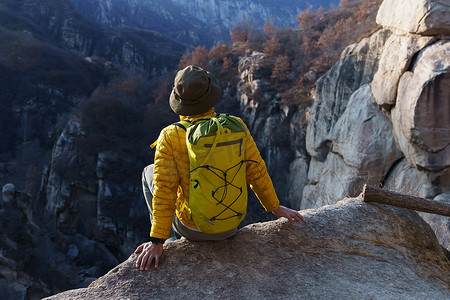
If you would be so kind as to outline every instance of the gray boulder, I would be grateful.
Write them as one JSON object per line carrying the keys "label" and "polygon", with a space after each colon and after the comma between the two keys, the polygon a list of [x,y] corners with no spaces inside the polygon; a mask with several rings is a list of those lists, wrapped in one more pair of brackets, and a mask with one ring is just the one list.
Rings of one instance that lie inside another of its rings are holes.
{"label": "gray boulder", "polygon": [[408,33],[414,33],[426,35],[441,34],[450,34],[450,2],[447,0],[412,0],[407,1],[391,0],[384,0],[379,9],[377,16],[377,23],[386,27]]}
{"label": "gray boulder", "polygon": [[346,199],[334,205],[314,210],[303,211],[307,223],[293,227],[286,219],[250,225],[240,230],[234,238],[220,242],[192,242],[184,239],[166,244],[163,258],[159,268],[146,272],[138,270],[134,266],[137,256],[133,254],[130,258],[91,284],[89,288],[67,291],[48,299],[195,299],[213,298],[240,299],[272,299],[276,298],[291,299],[324,299],[332,296],[337,298],[394,299],[446,299],[450,297],[450,264],[429,226],[415,213],[408,210],[364,203],[361,199]]}
{"label": "gray boulder", "polygon": [[373,81],[371,85],[374,99],[378,105],[388,109],[395,104],[397,93],[397,89],[400,78],[410,65],[415,54],[435,40],[435,37],[424,37],[417,35],[410,35],[406,36],[392,35],[385,44],[383,52],[381,56],[378,69],[374,76]]}
{"label": "gray boulder", "polygon": [[392,110],[392,121],[398,145],[407,158],[414,166],[432,171],[437,171],[450,167],[450,88],[450,41],[442,40],[426,48],[418,55],[417,62],[412,66],[410,71],[404,73],[399,83],[396,105]]}

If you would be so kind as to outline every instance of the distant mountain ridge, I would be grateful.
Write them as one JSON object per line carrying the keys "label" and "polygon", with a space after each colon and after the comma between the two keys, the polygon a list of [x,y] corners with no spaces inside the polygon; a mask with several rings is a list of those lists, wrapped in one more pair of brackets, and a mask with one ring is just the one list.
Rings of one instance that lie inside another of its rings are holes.
{"label": "distant mountain ridge", "polygon": [[148,76],[154,73],[164,73],[175,68],[182,54],[188,51],[189,47],[163,35],[155,31],[138,28],[119,27],[115,28],[106,27],[82,15],[69,0],[29,1],[29,0],[18,2],[7,0],[2,0],[0,7],[0,27],[13,32],[30,32],[34,38],[53,45],[64,51],[69,50],[83,57],[102,57],[113,63],[121,65],[124,69],[134,74]]}
{"label": "distant mountain ridge", "polygon": [[101,0],[71,0],[80,13],[92,20],[105,26],[114,27],[137,27],[157,31],[178,41],[192,45],[211,45],[220,40],[229,40],[230,30],[240,21],[246,18],[253,20],[257,26],[261,26],[269,19],[277,26],[294,26],[296,16],[299,12],[308,8],[315,9],[321,6],[327,8],[338,5],[339,0],[323,0],[315,1],[299,0],[293,1],[283,0],[279,1],[273,0],[229,0],[225,1],[207,0],[168,0],[164,1],[158,0]]}

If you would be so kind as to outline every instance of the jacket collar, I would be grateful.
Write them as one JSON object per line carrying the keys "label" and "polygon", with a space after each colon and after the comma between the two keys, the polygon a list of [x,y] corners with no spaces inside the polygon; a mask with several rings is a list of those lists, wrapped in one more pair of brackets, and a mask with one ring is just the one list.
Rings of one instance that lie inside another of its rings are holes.
{"label": "jacket collar", "polygon": [[203,118],[207,116],[215,117],[217,115],[214,109],[215,108],[211,108],[210,110],[205,113],[197,115],[189,116],[181,116],[180,114],[180,120],[185,120],[192,121]]}

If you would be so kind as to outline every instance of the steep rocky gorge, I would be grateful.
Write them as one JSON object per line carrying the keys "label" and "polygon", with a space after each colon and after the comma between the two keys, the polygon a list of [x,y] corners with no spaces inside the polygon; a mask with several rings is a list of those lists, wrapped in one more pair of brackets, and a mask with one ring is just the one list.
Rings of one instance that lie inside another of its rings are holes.
{"label": "steep rocky gorge", "polygon": [[[310,112],[283,104],[278,94],[269,84],[268,73],[263,64],[265,53],[248,51],[239,61],[237,91],[225,91],[223,100],[239,106],[239,113],[246,121],[267,164],[281,201],[294,208],[316,208],[335,203],[345,197],[358,195],[364,183],[440,201],[450,202],[449,151],[449,27],[449,7],[446,1],[415,1],[410,5],[384,0],[378,15],[379,31],[344,50],[340,59],[317,83],[314,104]],[[126,258],[135,245],[147,239],[148,231],[148,216],[140,188],[139,176],[124,180],[131,165],[136,168],[152,161],[137,161],[121,152],[109,149],[98,149],[94,154],[83,151],[88,133],[74,117],[56,139],[50,162],[44,171],[39,197],[32,204],[28,195],[15,190],[11,185],[4,185],[0,214],[14,217],[26,226],[11,226],[11,234],[2,234],[1,241],[5,246],[0,253],[1,275],[10,285],[0,281],[0,291],[11,291],[11,299],[32,294],[43,296],[69,288],[85,286]],[[373,247],[373,236],[403,234],[414,238],[394,241],[377,240],[373,264],[376,268],[382,259],[393,275],[381,282],[393,282],[404,275],[396,272],[390,263],[396,257],[420,257],[400,262],[403,271],[419,282],[416,287],[406,279],[399,286],[389,285],[390,298],[401,298],[401,289],[407,285],[404,298],[435,290],[435,299],[447,298],[448,283],[445,278],[448,268],[430,229],[416,215],[400,210],[383,209],[381,214],[354,202],[304,213],[311,218],[307,230],[291,235],[282,221],[252,226],[243,230],[244,237],[237,245],[232,241],[204,247],[230,260],[230,256],[217,251],[222,248],[240,249],[241,245],[253,241],[252,234],[267,238],[249,245],[252,253],[266,243],[287,246],[287,242],[303,241],[304,235],[311,236],[308,242],[315,250],[300,247],[298,252],[281,247],[278,253],[293,263],[301,258],[314,278],[323,280],[321,284],[305,280],[301,273],[295,273],[298,279],[290,283],[301,291],[311,285],[318,288],[311,291],[311,296],[327,296],[317,291],[325,285],[330,293],[334,288],[327,286],[335,275],[320,273],[317,269],[331,265],[337,270],[343,268],[326,257],[332,252],[336,261],[349,259],[345,281],[352,281],[357,273],[369,277],[361,293],[378,298],[381,294],[370,294],[384,286],[375,282],[382,272],[374,271],[367,275],[364,250],[355,258],[352,251],[355,247]],[[87,38],[73,26],[75,18],[69,17],[63,31],[55,30],[55,37],[62,40],[88,64],[90,59],[100,69],[114,66],[110,62],[98,61],[94,54],[116,53],[110,48],[94,48],[93,38]],[[437,234],[440,244],[450,250],[449,218],[422,214]],[[147,65],[141,55],[132,51],[110,59],[137,73]],[[125,273],[133,271],[131,259],[95,285],[97,289],[79,293],[97,293],[109,281],[121,283]],[[372,218],[389,223],[397,214],[409,220],[405,228],[403,219],[389,228],[374,226],[360,232],[353,232]],[[168,244],[168,252],[205,250],[185,241]],[[52,103],[62,103],[63,95],[59,90],[42,87],[51,97],[45,98]],[[335,232],[340,241],[345,241],[347,247],[331,247],[319,250],[324,241],[333,240]],[[337,219],[343,216],[350,234],[340,232],[338,222],[326,221],[330,213]],[[256,268],[255,272],[283,274],[272,268],[266,269],[251,261],[244,270]],[[50,233],[43,231],[41,221],[33,217],[30,207],[54,230]],[[227,265],[227,261],[221,261],[217,268],[225,268],[231,275],[241,267]],[[29,275],[44,270],[39,281]],[[156,281],[155,288],[165,290],[164,282]],[[255,254],[253,259],[257,260],[271,249]],[[322,256],[307,257],[308,249]],[[50,16],[44,23],[53,29]],[[108,41],[116,40],[107,35],[101,35]],[[29,3],[36,11],[47,12]],[[315,244],[315,236],[325,237]],[[249,289],[236,296],[249,295]],[[351,296],[350,292],[342,292],[342,296]],[[134,44],[126,42],[118,47]],[[428,277],[439,278],[429,282]],[[126,286],[137,284],[132,280]],[[54,262],[47,264],[49,256]]]}
{"label": "steep rocky gorge", "polygon": [[305,146],[305,134],[306,130],[305,107],[293,107],[282,103],[280,94],[270,86],[270,71],[264,68],[265,53],[254,51],[246,54],[239,63],[239,79],[237,95],[242,116],[251,131],[255,141],[267,165],[279,197],[283,203],[292,207],[298,207],[299,196],[306,182],[306,177],[309,159]]}
{"label": "steep rocky gorge", "polygon": [[[22,185],[29,165],[40,170],[44,160],[42,156],[51,149],[67,120],[67,116],[73,113],[80,105],[97,87],[106,85],[113,79],[129,76],[139,76],[151,80],[176,69],[181,55],[190,48],[161,35],[147,30],[124,28],[117,29],[105,28],[81,16],[68,1],[19,1],[4,0],[0,5],[0,40],[3,46],[0,50],[0,124],[2,128],[0,135],[2,142],[0,146],[0,181],[4,184],[15,180],[17,185]],[[24,161],[16,164],[13,159]]]}

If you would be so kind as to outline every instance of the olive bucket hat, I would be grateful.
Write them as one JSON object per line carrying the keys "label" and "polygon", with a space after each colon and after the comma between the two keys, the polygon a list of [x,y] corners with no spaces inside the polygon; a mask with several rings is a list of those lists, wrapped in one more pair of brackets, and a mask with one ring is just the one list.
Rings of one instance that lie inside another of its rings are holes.
{"label": "olive bucket hat", "polygon": [[206,71],[199,67],[191,65],[182,70],[178,71],[175,78],[173,88],[169,100],[170,105],[173,111],[179,115],[188,116],[201,114],[206,112],[212,108],[216,104],[219,99],[221,94],[221,90],[216,79],[212,73]]}

